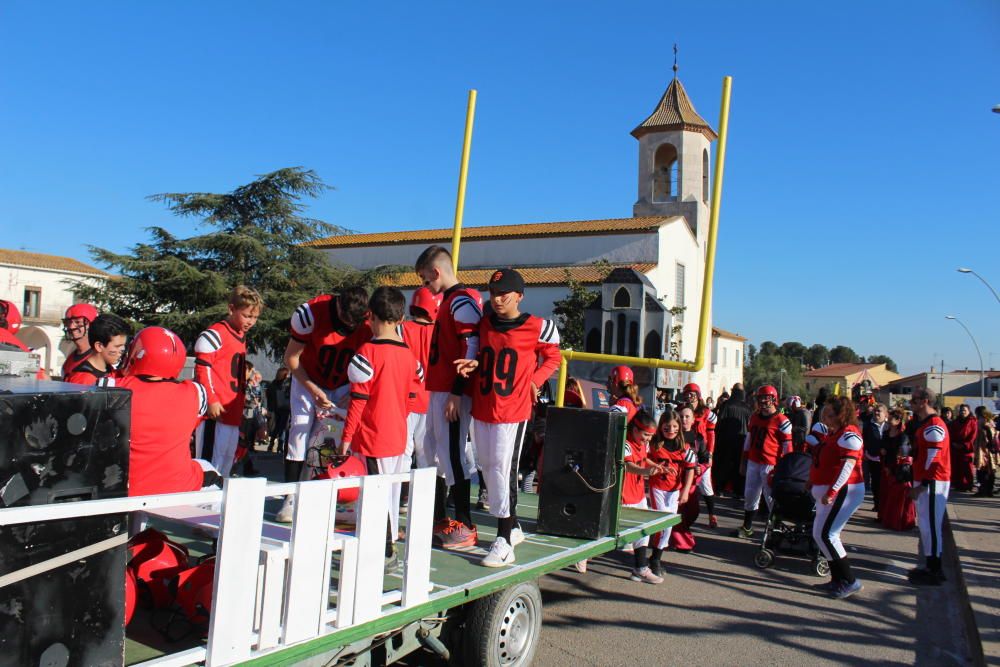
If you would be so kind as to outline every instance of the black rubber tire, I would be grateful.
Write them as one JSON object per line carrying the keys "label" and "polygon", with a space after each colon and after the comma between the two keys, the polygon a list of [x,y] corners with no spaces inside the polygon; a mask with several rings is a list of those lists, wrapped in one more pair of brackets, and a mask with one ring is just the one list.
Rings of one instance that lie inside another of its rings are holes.
{"label": "black rubber tire", "polygon": [[768,549],[760,549],[754,556],[754,562],[755,566],[761,569],[765,569],[769,567],[774,563],[775,557],[773,552]]}
{"label": "black rubber tire", "polygon": [[471,603],[467,614],[464,632],[464,665],[471,667],[517,667],[530,665],[537,650],[542,621],[542,599],[536,581],[517,584]]}

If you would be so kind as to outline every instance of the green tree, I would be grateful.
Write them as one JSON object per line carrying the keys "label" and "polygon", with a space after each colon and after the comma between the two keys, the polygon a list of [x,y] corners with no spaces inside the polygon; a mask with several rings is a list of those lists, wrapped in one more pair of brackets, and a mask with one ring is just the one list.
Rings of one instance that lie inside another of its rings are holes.
{"label": "green tree", "polygon": [[814,368],[819,368],[828,365],[830,358],[830,352],[828,348],[821,344],[812,344],[806,351],[804,357],[805,364]]}
{"label": "green tree", "polygon": [[141,325],[160,325],[171,329],[190,345],[203,328],[225,316],[228,292],[240,282],[260,291],[266,306],[247,344],[251,352],[262,350],[274,356],[280,355],[287,341],[287,321],[296,306],[314,296],[357,283],[370,287],[399,269],[389,266],[366,272],[331,265],[322,251],[309,246],[310,242],[348,230],[303,215],[303,198],[313,198],[330,188],[311,170],[295,167],[270,172],[228,193],[167,193],[150,196],[150,200],[164,203],[177,216],[198,218],[207,232],[188,238],[179,238],[160,226],[148,228],[151,239],[121,254],[93,246],[89,250],[96,261],[117,275],[100,286],[73,285],[81,296]]}
{"label": "green tree", "polygon": [[887,371],[898,372],[897,364],[895,363],[893,359],[886,355],[872,355],[868,357],[868,363],[878,364],[882,363],[886,364]]}
{"label": "green tree", "polygon": [[805,355],[807,350],[806,346],[798,342],[793,341],[783,343],[780,347],[780,352],[783,356],[791,358],[803,358]]}
{"label": "green tree", "polygon": [[[557,319],[560,335],[560,346],[564,349],[569,349],[580,351],[585,350],[585,312],[587,307],[592,304],[599,294],[598,290],[588,288],[573,278],[570,270],[565,270],[565,277],[569,291],[568,295],[564,298],[553,302],[553,313]],[[600,260],[596,265],[600,273],[602,280],[607,277],[612,268],[606,260]]]}
{"label": "green tree", "polygon": [[830,363],[859,363],[859,355],[851,348],[847,346],[839,345],[830,350]]}

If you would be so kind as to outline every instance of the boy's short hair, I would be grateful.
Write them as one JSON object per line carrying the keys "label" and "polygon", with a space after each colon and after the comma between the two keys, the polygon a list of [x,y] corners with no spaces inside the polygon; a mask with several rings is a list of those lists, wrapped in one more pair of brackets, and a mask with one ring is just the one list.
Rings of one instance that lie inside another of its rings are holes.
{"label": "boy's short hair", "polygon": [[259,310],[263,309],[264,303],[259,293],[254,289],[241,284],[234,287],[229,297],[228,303],[236,309],[241,310],[248,307],[255,307]]}
{"label": "boy's short hair", "polygon": [[128,336],[132,333],[130,325],[123,319],[116,315],[110,313],[106,313],[98,316],[90,323],[87,334],[90,345],[93,346],[98,342],[105,346],[109,345],[113,337],[121,335]]}
{"label": "boy's short hair", "polygon": [[369,296],[367,290],[363,287],[358,286],[354,287],[349,287],[341,290],[338,296],[338,300],[340,315],[345,324],[352,328],[360,325],[364,320],[368,311]]}
{"label": "boy's short hair", "polygon": [[381,286],[374,291],[369,302],[369,309],[373,315],[384,322],[398,322],[402,320],[405,311],[406,303],[404,295],[398,288],[387,286]]}
{"label": "boy's short hair", "polygon": [[419,272],[437,265],[441,262],[442,258],[450,265],[452,257],[448,249],[439,245],[432,245],[424,250],[417,259],[414,267],[416,272]]}

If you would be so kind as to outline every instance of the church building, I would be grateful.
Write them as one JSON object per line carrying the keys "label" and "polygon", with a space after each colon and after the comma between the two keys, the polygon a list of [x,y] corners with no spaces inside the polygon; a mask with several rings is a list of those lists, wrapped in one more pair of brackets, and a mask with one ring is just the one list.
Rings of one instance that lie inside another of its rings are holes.
{"label": "church building", "polygon": [[[519,269],[528,286],[521,310],[543,317],[551,317],[554,302],[568,295],[567,276],[600,293],[585,314],[585,351],[682,360],[694,360],[707,243],[711,168],[710,145],[718,137],[708,122],[699,115],[676,74],[651,114],[630,133],[638,140],[637,198],[627,218],[463,227],[459,279],[465,284],[484,289],[491,270],[505,265]],[[419,253],[430,244],[450,245],[452,228],[370,233],[336,236],[310,243],[326,252],[332,263],[367,269],[394,264],[412,266]],[[705,396],[717,396],[732,384],[732,371],[714,381],[712,352],[719,348],[717,337],[726,337],[726,347],[738,346],[742,360],[743,337],[714,328],[703,370],[693,374],[682,372],[637,373],[637,379],[652,385],[677,389],[689,380],[701,384]],[[403,273],[396,283],[408,293],[420,285],[415,273]],[[597,380],[608,371],[590,367],[570,370]]]}

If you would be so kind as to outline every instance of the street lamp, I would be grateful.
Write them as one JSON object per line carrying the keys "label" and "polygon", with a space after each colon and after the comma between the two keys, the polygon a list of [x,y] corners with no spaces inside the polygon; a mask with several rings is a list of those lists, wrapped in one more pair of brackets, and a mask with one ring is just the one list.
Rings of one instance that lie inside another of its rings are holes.
{"label": "street lamp", "polygon": [[1000,113],[1000,104],[993,106],[992,111],[995,113]]}
{"label": "street lamp", "polygon": [[948,315],[944,318],[957,322],[966,331],[973,343],[977,352],[980,363],[981,405],[985,405],[985,397],[986,393],[985,384],[985,374],[982,356],[978,344],[970,331],[963,322],[954,316]]}
{"label": "street lamp", "polygon": [[958,272],[965,274],[971,274],[975,276],[989,288],[999,303],[1000,303],[1000,296],[994,288],[980,275],[971,269],[963,267],[957,269]]}
{"label": "street lamp", "polygon": [[783,367],[779,371],[779,400],[783,395],[783,378],[787,371]]}

